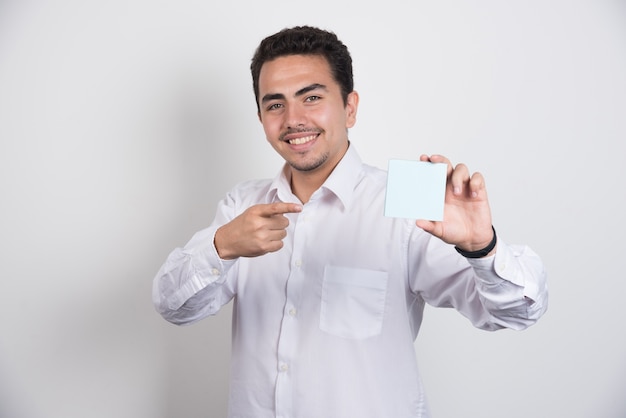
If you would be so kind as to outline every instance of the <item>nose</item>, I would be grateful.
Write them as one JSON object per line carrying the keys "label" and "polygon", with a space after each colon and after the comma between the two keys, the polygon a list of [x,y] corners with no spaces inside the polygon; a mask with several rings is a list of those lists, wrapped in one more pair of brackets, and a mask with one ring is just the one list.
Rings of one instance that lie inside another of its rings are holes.
{"label": "nose", "polygon": [[306,113],[302,106],[298,106],[297,104],[292,104],[286,107],[286,116],[285,120],[286,128],[291,128],[291,129],[306,125]]}

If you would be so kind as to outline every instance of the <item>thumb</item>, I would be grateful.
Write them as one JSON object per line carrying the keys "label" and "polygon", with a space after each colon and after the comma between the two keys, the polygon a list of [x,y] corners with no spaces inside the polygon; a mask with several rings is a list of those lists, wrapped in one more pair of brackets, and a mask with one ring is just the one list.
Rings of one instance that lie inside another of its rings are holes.
{"label": "thumb", "polygon": [[416,225],[416,226],[433,235],[435,235],[436,228],[437,226],[436,222],[427,220],[419,219],[415,221]]}

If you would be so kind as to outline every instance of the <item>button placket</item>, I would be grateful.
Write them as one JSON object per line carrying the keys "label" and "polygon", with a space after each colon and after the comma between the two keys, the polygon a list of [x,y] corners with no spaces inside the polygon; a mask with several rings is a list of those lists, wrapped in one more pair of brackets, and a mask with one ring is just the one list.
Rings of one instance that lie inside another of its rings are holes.
{"label": "button placket", "polygon": [[291,259],[291,267],[285,291],[286,296],[277,350],[277,366],[278,372],[275,398],[276,412],[277,416],[292,416],[293,388],[292,360],[297,352],[298,318],[298,309],[303,283],[303,257],[307,234],[310,227],[311,205],[307,204],[299,214],[291,219],[292,224],[293,244]]}

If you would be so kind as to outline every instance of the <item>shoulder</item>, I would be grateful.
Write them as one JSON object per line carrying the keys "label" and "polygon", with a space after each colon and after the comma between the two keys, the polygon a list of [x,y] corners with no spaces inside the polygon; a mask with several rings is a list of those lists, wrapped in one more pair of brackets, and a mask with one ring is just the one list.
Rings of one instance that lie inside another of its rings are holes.
{"label": "shoulder", "polygon": [[369,187],[373,187],[385,189],[387,180],[387,171],[377,167],[366,164],[362,164],[361,169],[361,180],[366,183]]}
{"label": "shoulder", "polygon": [[245,180],[238,183],[231,189],[234,191],[251,191],[269,189],[270,185],[271,185],[272,181],[271,179],[252,179],[250,180]]}
{"label": "shoulder", "polygon": [[268,195],[272,184],[272,179],[256,179],[254,180],[245,180],[235,185],[228,194],[232,200],[239,202],[249,202],[260,203],[264,201]]}

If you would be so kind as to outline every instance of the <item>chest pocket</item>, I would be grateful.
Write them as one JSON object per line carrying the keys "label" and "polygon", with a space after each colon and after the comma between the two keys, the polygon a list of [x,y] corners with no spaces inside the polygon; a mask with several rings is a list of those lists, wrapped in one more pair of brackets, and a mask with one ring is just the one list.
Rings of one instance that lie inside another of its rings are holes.
{"label": "chest pocket", "polygon": [[362,339],[380,334],[383,322],[388,276],[387,272],[331,266],[325,266],[323,282],[320,321],[320,329],[330,334],[345,338]]}

